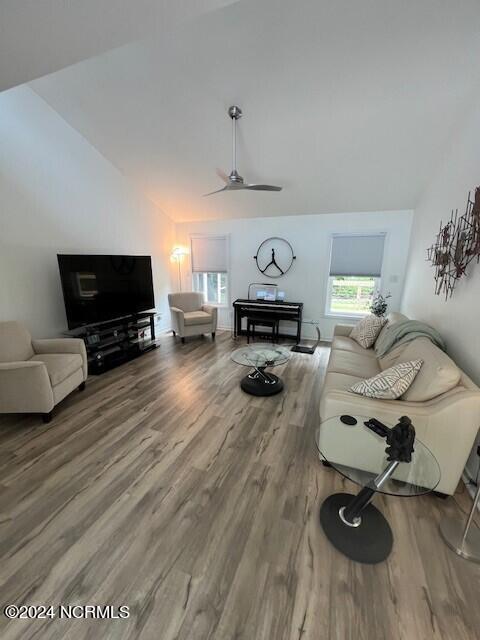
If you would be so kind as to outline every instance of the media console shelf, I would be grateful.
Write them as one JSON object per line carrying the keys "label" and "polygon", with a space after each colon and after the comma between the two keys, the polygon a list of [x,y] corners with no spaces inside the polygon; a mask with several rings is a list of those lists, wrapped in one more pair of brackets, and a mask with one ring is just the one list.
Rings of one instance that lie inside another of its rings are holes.
{"label": "media console shelf", "polygon": [[98,375],[118,365],[133,359],[152,349],[156,348],[155,333],[155,312],[144,312],[137,314],[123,317],[118,319],[90,325],[67,332],[63,335],[84,339],[87,353],[89,374]]}

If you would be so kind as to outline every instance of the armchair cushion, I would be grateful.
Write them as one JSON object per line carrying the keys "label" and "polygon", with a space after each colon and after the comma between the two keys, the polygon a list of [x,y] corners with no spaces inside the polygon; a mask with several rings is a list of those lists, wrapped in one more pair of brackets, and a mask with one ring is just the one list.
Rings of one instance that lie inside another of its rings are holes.
{"label": "armchair cushion", "polygon": [[88,373],[88,363],[86,349],[84,341],[78,338],[59,338],[55,339],[42,339],[32,340],[32,346],[36,355],[45,354],[77,354],[81,356],[82,362],[83,377],[86,381]]}
{"label": "armchair cushion", "polygon": [[53,387],[59,384],[79,369],[82,369],[83,364],[82,357],[78,354],[70,354],[66,353],[60,354],[45,353],[43,354],[35,355],[29,360],[32,362],[41,362],[45,364],[51,383]]}
{"label": "armchair cushion", "polygon": [[17,362],[29,360],[34,354],[31,342],[31,336],[27,329],[18,322],[14,321],[0,322],[0,362]]}
{"label": "armchair cushion", "polygon": [[203,300],[203,294],[198,292],[181,292],[169,294],[168,295],[169,306],[180,309],[185,312],[189,312],[198,310],[202,308]]}
{"label": "armchair cushion", "polygon": [[201,325],[206,324],[212,321],[212,315],[204,311],[198,310],[200,311],[192,311],[184,313],[184,320],[185,326],[197,325]]}

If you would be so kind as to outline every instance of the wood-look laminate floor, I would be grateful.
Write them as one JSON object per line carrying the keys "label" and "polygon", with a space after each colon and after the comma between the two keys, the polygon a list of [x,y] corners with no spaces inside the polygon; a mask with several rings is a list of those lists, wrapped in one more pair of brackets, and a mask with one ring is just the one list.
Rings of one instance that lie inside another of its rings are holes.
{"label": "wood-look laminate floor", "polygon": [[389,561],[373,567],[353,563],[332,548],[319,528],[318,513],[322,500],[336,490],[357,491],[334,471],[320,466],[312,439],[318,418],[318,398],[329,350],[323,345],[314,356],[294,354],[288,364],[276,370],[285,380],[285,392],[272,398],[255,398],[242,393],[238,383],[247,370],[229,360],[234,345],[228,333],[219,333],[214,344],[208,339],[190,339],[184,346],[169,336],[161,337],[161,348],[100,377],[89,379],[85,393],[73,393],[57,410],[52,423],[45,425],[35,417],[0,418],[0,603],[129,605],[131,614],[127,620],[9,620],[0,615],[0,637],[4,640],[94,640],[98,639],[183,640],[364,640],[475,639],[480,633],[480,568],[457,557],[442,543],[436,527],[443,514],[458,515],[469,506],[464,490],[446,501],[433,497],[375,499],[391,523],[396,540]]}

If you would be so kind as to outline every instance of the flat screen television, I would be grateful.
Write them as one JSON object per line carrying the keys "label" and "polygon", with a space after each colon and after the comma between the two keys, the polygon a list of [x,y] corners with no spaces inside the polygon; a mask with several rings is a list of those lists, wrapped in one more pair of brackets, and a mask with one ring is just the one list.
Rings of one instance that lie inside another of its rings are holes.
{"label": "flat screen television", "polygon": [[71,255],[57,254],[68,325],[69,329],[113,319],[151,309],[155,307],[151,262],[151,256],[103,255]]}

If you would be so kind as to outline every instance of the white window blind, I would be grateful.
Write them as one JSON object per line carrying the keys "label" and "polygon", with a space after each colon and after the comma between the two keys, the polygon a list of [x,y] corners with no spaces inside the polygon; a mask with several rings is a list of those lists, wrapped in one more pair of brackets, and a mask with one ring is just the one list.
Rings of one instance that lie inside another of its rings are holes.
{"label": "white window blind", "polygon": [[227,236],[205,236],[203,237],[191,237],[191,248],[192,272],[227,272]]}
{"label": "white window blind", "polygon": [[384,249],[385,234],[378,234],[374,235],[333,235],[332,244],[330,271],[330,276],[363,276],[380,277],[382,268]]}

